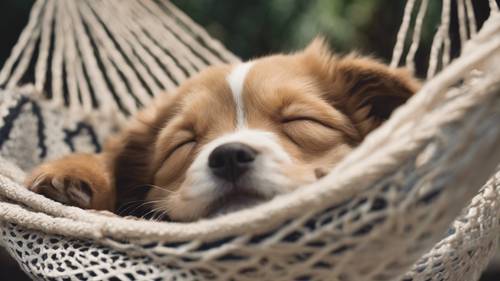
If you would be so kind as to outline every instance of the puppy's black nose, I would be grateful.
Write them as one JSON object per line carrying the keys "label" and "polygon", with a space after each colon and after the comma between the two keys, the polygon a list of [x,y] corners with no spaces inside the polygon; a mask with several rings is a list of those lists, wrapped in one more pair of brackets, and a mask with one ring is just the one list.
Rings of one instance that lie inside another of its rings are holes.
{"label": "puppy's black nose", "polygon": [[234,182],[244,174],[252,165],[257,155],[257,152],[249,146],[242,143],[235,142],[231,143],[227,143],[219,146],[214,149],[209,156],[208,162],[209,167],[214,175],[223,179]]}

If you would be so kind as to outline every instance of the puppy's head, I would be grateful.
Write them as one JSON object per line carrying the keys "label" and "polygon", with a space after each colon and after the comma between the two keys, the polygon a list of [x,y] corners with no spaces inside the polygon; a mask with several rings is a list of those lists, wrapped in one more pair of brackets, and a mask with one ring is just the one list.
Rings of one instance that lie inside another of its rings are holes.
{"label": "puppy's head", "polygon": [[158,210],[165,211],[171,219],[186,221],[232,211],[270,199],[277,195],[291,191],[322,176],[363,140],[368,133],[389,117],[392,111],[407,100],[417,89],[417,82],[403,71],[391,69],[371,59],[352,56],[340,58],[332,55],[320,40],[315,40],[308,48],[296,54],[271,56],[236,65],[211,67],[183,84],[174,95],[164,97],[151,108],[146,109],[122,140],[124,146],[117,156],[115,171],[119,190],[128,186],[153,185],[146,196]]}

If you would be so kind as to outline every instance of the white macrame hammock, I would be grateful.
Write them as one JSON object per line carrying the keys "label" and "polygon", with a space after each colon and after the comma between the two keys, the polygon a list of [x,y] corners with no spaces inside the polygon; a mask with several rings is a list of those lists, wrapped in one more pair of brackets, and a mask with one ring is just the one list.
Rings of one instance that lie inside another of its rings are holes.
{"label": "white macrame hammock", "polygon": [[[491,12],[488,21],[478,30],[471,0],[457,0],[454,11],[449,0],[443,0],[441,21],[431,47],[427,80],[420,92],[401,108],[328,175],[315,183],[256,207],[213,219],[184,224],[123,218],[63,205],[28,191],[22,185],[24,172],[40,162],[73,151],[99,151],[101,141],[140,107],[165,90],[169,90],[208,65],[239,62],[235,57],[167,0],[122,1],[116,0],[39,0],[34,3],[29,22],[0,73],[0,243],[17,261],[25,272],[36,280],[343,280],[466,281],[477,280],[496,250],[500,228],[500,173],[497,169],[500,159],[500,14],[495,0],[489,0]],[[408,0],[391,64],[395,68],[405,56],[408,68],[412,69],[429,0]],[[450,19],[453,12],[458,14],[461,54],[453,60],[450,56]]]}

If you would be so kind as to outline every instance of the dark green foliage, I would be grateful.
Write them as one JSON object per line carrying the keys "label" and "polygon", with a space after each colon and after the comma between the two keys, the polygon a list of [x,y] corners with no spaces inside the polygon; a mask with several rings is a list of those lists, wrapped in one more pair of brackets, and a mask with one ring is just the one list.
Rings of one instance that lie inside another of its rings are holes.
{"label": "dark green foliage", "polygon": [[[326,36],[334,50],[339,53],[355,51],[365,54],[371,54],[389,62],[406,1],[396,0],[260,0],[246,1],[224,0],[172,0],[175,4],[208,30],[211,35],[219,39],[232,51],[241,57],[246,59],[275,52],[297,50],[303,47],[318,34]],[[416,55],[417,72],[424,77],[428,59],[428,51],[441,16],[441,1],[430,0],[422,35],[421,48]],[[477,1],[475,9],[481,23],[489,13],[486,0]],[[460,53],[456,43],[460,40],[457,32],[452,32],[452,52],[455,56]],[[456,27],[456,15],[452,14],[451,22],[452,30]],[[457,11],[454,6],[451,11]],[[410,33],[408,39],[412,39]]]}
{"label": "dark green foliage", "polygon": [[[343,53],[355,50],[365,54],[372,54],[387,61],[390,59],[398,28],[401,20],[405,2],[398,0],[293,0],[267,0],[245,1],[221,0],[173,0],[175,4],[201,24],[214,36],[226,44],[229,49],[245,59],[279,51],[287,51],[300,49],[316,36],[320,34],[327,37],[332,47],[336,52]],[[428,44],[432,39],[434,28],[433,23],[437,22],[440,16],[439,7],[437,1],[430,1],[432,6],[429,16],[433,18],[432,23],[427,25],[424,35],[424,44]]]}

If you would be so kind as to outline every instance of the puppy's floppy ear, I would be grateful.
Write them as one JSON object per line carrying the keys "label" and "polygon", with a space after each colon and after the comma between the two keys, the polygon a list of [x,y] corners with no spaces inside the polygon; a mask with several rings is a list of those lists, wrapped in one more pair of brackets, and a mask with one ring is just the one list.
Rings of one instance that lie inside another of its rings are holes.
{"label": "puppy's floppy ear", "polygon": [[420,87],[418,81],[411,76],[408,72],[402,69],[392,69],[374,59],[353,54],[342,57],[334,56],[326,46],[323,39],[317,37],[304,52],[305,57],[311,62],[326,86],[326,98],[331,104],[345,113],[354,123],[364,136],[378,126],[385,120],[389,118],[392,112],[398,107],[406,102]]}
{"label": "puppy's floppy ear", "polygon": [[[117,136],[108,142],[105,149],[110,155],[110,166],[112,167],[114,184],[117,188],[117,210],[133,201],[142,200],[144,199],[149,188],[149,184],[152,183],[151,160],[154,154],[153,148],[158,135],[161,130],[173,117],[176,113],[176,109],[175,105],[178,95],[174,94],[164,94],[157,97],[152,104],[140,112],[130,121],[129,126],[125,129]],[[135,211],[139,212],[143,211],[136,208]]]}

